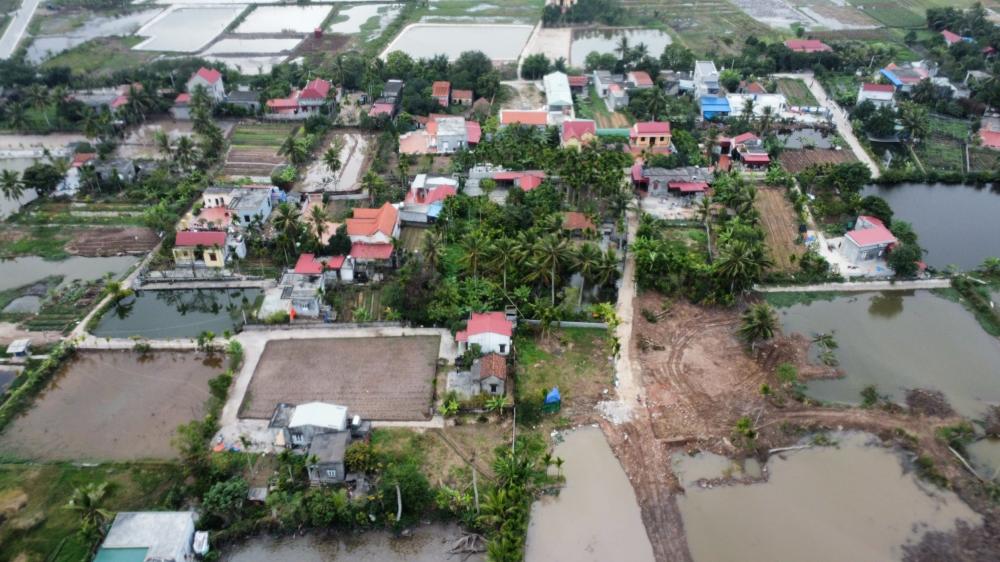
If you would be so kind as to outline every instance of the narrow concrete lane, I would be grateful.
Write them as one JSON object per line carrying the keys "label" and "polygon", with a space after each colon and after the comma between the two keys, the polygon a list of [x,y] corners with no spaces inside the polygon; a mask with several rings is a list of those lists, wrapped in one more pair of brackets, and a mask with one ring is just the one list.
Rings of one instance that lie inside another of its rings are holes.
{"label": "narrow concrete lane", "polygon": [[8,59],[13,53],[23,37],[32,18],[41,0],[22,0],[22,4],[16,13],[13,20],[8,26],[2,38],[0,38],[0,59]]}

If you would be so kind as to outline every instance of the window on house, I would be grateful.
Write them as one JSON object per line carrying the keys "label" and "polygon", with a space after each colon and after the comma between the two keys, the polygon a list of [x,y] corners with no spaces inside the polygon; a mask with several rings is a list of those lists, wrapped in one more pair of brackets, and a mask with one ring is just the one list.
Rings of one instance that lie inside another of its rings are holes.
{"label": "window on house", "polygon": [[293,434],[292,433],[291,438],[292,443],[297,444],[302,444],[304,443],[304,439],[303,435],[299,434]]}
{"label": "window on house", "polygon": [[493,394],[497,394],[498,392],[498,385],[496,384],[490,384],[490,393]]}
{"label": "window on house", "polygon": [[331,478],[336,478],[337,476],[337,471],[334,469],[328,469],[324,472],[326,473],[326,477]]}
{"label": "window on house", "polygon": [[505,353],[506,351],[506,344],[501,344],[500,343],[499,348],[500,353]]}

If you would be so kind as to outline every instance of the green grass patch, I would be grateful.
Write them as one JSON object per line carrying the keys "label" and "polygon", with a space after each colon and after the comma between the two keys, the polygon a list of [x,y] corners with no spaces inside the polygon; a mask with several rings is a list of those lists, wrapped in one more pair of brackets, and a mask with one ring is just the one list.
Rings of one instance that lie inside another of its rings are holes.
{"label": "green grass patch", "polygon": [[135,36],[126,37],[105,37],[91,40],[64,52],[42,63],[42,68],[63,67],[71,68],[74,75],[103,74],[108,75],[120,70],[136,68],[145,64],[155,57],[155,53],[131,50],[133,47],[141,42],[144,38]]}
{"label": "green grass patch", "polygon": [[610,385],[612,381],[613,371],[609,362],[608,336],[605,330],[568,328],[554,330],[545,341],[529,334],[519,333],[514,340],[517,357],[517,385],[522,396],[534,396],[558,385],[565,401],[575,395],[587,396],[595,386]]}
{"label": "green grass patch", "polygon": [[964,143],[948,135],[942,135],[935,132],[914,149],[924,168],[928,170],[963,172],[965,159],[964,150]]}
{"label": "green grass patch", "polygon": [[[171,464],[110,464],[93,467],[81,467],[61,463],[57,464],[0,464],[0,498],[26,497],[27,504],[0,525],[0,542],[3,546],[0,559],[12,560],[24,552],[29,560],[40,560],[64,562],[88,560],[95,545],[78,537],[79,516],[64,507],[76,489],[91,484],[108,483],[108,493],[101,507],[114,511],[154,509],[161,506],[168,490],[181,482],[181,472],[178,466]],[[28,527],[22,531],[17,527]]]}
{"label": "green grass patch", "polygon": [[962,141],[967,140],[972,125],[968,121],[955,119],[936,115],[929,115],[929,129],[936,134],[953,138]]}
{"label": "green grass patch", "polygon": [[35,255],[50,260],[59,260],[67,258],[69,255],[64,248],[69,239],[65,230],[55,227],[34,227],[24,236],[15,236],[10,240],[5,240],[0,236],[0,257],[8,258],[29,255]]}
{"label": "green grass patch", "polygon": [[784,94],[790,105],[814,107],[820,105],[809,89],[805,82],[799,79],[792,79],[782,78],[777,80],[779,93]]}
{"label": "green grass patch", "polygon": [[1000,168],[1000,151],[976,146],[970,146],[969,150],[970,154],[970,172],[978,172],[994,170]]}

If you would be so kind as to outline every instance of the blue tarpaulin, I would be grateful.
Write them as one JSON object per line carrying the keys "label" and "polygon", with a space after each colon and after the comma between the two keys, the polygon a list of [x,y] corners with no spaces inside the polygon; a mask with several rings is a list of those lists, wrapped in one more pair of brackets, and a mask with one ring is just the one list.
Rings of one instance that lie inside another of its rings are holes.
{"label": "blue tarpaulin", "polygon": [[545,399],[545,404],[557,404],[561,402],[561,398],[560,393],[558,387],[553,387],[551,391],[547,395]]}

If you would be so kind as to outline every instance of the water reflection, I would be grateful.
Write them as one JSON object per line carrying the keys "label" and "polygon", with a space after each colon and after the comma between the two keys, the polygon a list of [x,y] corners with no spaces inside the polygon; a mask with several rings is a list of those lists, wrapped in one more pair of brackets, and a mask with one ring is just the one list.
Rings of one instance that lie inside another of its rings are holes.
{"label": "water reflection", "polygon": [[870,300],[868,311],[869,315],[890,319],[900,314],[903,310],[904,295],[913,297],[914,291],[904,291],[890,292],[886,291],[874,296]]}
{"label": "water reflection", "polygon": [[252,315],[258,303],[262,291],[255,289],[240,290],[181,290],[145,291],[137,293],[132,301],[123,300],[104,316],[94,332],[97,336],[118,338],[136,336],[153,338],[194,337],[204,331],[211,331],[217,334],[235,331]]}

